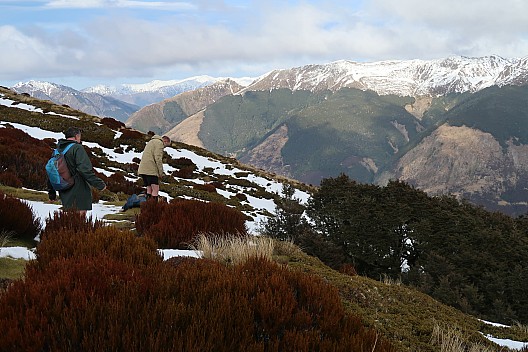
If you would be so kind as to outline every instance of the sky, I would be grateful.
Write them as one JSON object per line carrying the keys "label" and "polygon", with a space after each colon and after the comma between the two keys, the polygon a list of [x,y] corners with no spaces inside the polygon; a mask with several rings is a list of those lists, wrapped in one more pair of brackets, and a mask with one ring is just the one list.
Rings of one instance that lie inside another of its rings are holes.
{"label": "sky", "polygon": [[178,80],[201,75],[217,77],[258,77],[272,70],[344,60],[360,62],[414,59],[431,60],[457,55],[473,57],[496,55],[506,58],[528,57],[528,2],[523,0],[369,0],[257,0],[253,1],[231,0],[154,1],[148,0],[0,0],[0,85],[9,86],[31,80],[47,81],[81,89],[100,84],[146,83],[155,80]]}

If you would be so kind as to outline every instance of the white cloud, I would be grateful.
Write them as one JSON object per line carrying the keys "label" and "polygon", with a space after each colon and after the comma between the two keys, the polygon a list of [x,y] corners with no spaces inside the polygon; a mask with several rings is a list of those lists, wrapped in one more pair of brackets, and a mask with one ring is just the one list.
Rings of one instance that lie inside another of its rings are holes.
{"label": "white cloud", "polygon": [[197,8],[190,2],[170,1],[145,1],[123,0],[54,0],[46,2],[45,6],[49,8],[82,8],[86,9],[93,8],[128,8],[151,9],[174,10],[184,10],[193,9]]}
{"label": "white cloud", "polygon": [[[498,2],[486,0],[447,1],[391,0],[375,0],[367,2],[331,1],[285,2],[281,1],[223,2],[204,0],[192,2],[166,1],[88,0],[47,0],[47,7],[82,9],[83,18],[77,21],[72,19],[62,24],[37,23],[29,27],[0,27],[0,47],[10,49],[0,60],[0,80],[14,77],[38,79],[43,76],[130,77],[149,77],[161,79],[172,79],[201,74],[218,75],[258,75],[273,69],[345,59],[361,61],[372,61],[390,59],[434,59],[453,55],[482,56],[495,54],[506,57],[523,57],[528,55],[528,23],[524,17],[528,10],[528,2],[512,0]],[[45,13],[50,17],[55,12],[51,10]],[[94,15],[88,8],[98,9]],[[176,11],[155,11],[169,8]]]}

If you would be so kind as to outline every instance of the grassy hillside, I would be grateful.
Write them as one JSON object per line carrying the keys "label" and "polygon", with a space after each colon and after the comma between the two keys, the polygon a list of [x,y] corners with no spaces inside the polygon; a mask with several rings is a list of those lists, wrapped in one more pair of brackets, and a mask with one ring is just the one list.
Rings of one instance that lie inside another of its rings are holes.
{"label": "grassy hillside", "polygon": [[243,95],[225,97],[218,102],[208,107],[199,135],[207,149],[226,154],[234,155],[240,158],[260,143],[271,133],[285,123],[288,127],[288,140],[282,153],[285,163],[291,165],[294,178],[307,181],[307,175],[312,174],[334,175],[343,172],[351,173],[363,181],[371,181],[373,172],[358,162],[365,158],[371,159],[378,165],[382,165],[399,148],[407,143],[407,138],[414,138],[417,133],[418,120],[403,108],[413,99],[393,96],[379,96],[373,92],[366,92],[355,89],[343,89],[335,93],[327,91],[316,93],[280,89],[269,92],[247,92]]}
{"label": "grassy hillside", "polygon": [[516,144],[528,144],[528,135],[525,130],[528,125],[528,86],[506,86],[500,88],[495,86],[480,91],[468,97],[454,108],[447,113],[446,117],[451,125],[456,126],[464,125],[478,129],[491,134],[504,146],[510,140]]}
{"label": "grassy hillside", "polygon": [[[452,344],[460,344],[467,351],[505,351],[509,350],[492,344],[483,334],[489,334],[498,338],[506,338],[516,340],[528,340],[528,333],[521,325],[508,328],[495,327],[438,302],[426,295],[392,280],[377,281],[365,277],[338,272],[325,265],[319,260],[306,254],[299,248],[288,242],[275,242],[272,259],[294,273],[298,271],[317,277],[336,288],[345,310],[352,315],[360,317],[362,323],[365,327],[375,329],[381,339],[389,340],[399,351],[463,351],[463,349],[455,349]],[[2,268],[0,272],[0,280],[6,277],[10,269]],[[439,329],[441,334],[439,341],[434,338]],[[232,253],[241,253],[235,249]],[[216,290],[223,290],[220,286]],[[0,298],[2,290],[0,287]]]}
{"label": "grassy hillside", "polygon": [[[442,331],[455,331],[457,336],[468,345],[478,345],[477,351],[485,351],[486,346],[491,351],[506,350],[492,345],[481,334],[490,333],[497,337],[528,341],[526,329],[492,327],[455,309],[448,307],[417,291],[390,280],[378,281],[355,275],[349,275],[336,271],[325,265],[319,260],[286,243],[277,243],[273,259],[286,268],[315,275],[337,289],[346,310],[359,316],[365,326],[375,328],[381,336],[387,338],[402,351],[444,351],[439,343],[433,342],[433,333],[437,327]],[[191,178],[172,177],[161,189],[174,197],[187,197],[224,203],[248,214],[255,214],[256,209],[248,209],[248,204],[236,197],[225,197],[218,193],[205,191],[195,186],[199,184],[220,182],[228,190],[263,199],[273,199],[276,194],[240,175],[230,176],[216,174],[212,168],[194,171]],[[62,107],[1,91],[14,99],[33,104],[46,111],[77,116],[81,119],[75,121],[85,129],[86,140],[118,150],[142,150],[147,136],[131,134],[128,130],[120,126],[121,136],[97,118]],[[42,127],[48,130],[61,131],[72,121],[62,116],[0,106],[4,121]],[[124,163],[107,158],[101,147],[89,148],[98,168],[110,169],[127,177],[134,175],[133,163]],[[33,140],[16,146],[18,159],[30,154],[32,159],[37,159],[41,149],[49,156],[50,146],[43,141]],[[43,200],[45,194],[40,192],[22,191],[21,186],[8,188],[4,184],[2,191],[23,199]],[[0,278],[19,277],[24,261],[5,269],[5,261],[0,261]],[[110,189],[97,196],[123,205],[127,194],[120,191]],[[378,101],[378,112],[393,111],[394,101],[401,105],[407,101],[391,97]],[[307,124],[316,121],[315,114],[310,114],[307,106],[303,107],[298,100],[295,120],[305,115]],[[201,155],[222,160],[234,167],[243,167],[234,160],[197,148],[193,149]],[[121,220],[120,228],[132,228],[135,212],[114,215]],[[10,139],[8,144],[0,143],[0,157],[15,145]],[[336,118],[329,130],[336,131],[347,124]],[[390,117],[386,115],[381,127],[389,131]],[[366,99],[378,100],[378,97],[366,94],[356,98],[360,101]],[[401,121],[410,124],[414,121],[401,111]],[[18,165],[25,172],[30,163],[26,160]],[[356,93],[351,91],[336,95],[335,99]],[[178,162],[169,158],[167,163],[178,166]],[[296,187],[306,189],[310,188],[297,182]],[[314,127],[314,137],[319,135],[318,127]],[[286,90],[280,99],[288,100]],[[357,119],[357,128],[362,127],[361,119]],[[255,172],[248,168],[245,176]],[[176,144],[172,147],[192,148]],[[319,104],[326,104],[323,98]]]}

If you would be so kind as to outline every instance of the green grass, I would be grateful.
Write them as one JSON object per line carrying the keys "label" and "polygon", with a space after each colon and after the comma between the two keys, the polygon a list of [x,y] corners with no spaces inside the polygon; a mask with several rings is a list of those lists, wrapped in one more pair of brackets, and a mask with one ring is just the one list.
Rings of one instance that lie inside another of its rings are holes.
{"label": "green grass", "polygon": [[7,257],[5,258],[0,258],[0,279],[17,279],[22,277],[24,272],[25,264],[26,266],[27,261],[23,259],[15,259]]}
{"label": "green grass", "polygon": [[525,330],[516,327],[506,328],[500,328],[486,324],[474,317],[465,314],[451,307],[442,304],[427,295],[407,286],[381,282],[360,276],[351,276],[340,273],[328,267],[316,258],[309,256],[300,250],[280,251],[281,246],[275,246],[280,250],[275,254],[280,260],[291,268],[322,277],[328,282],[338,288],[344,305],[348,311],[361,317],[365,325],[374,328],[391,341],[402,351],[441,351],[441,346],[432,342],[433,332],[438,325],[449,330],[456,330],[458,335],[467,346],[484,346],[491,351],[505,351],[494,346],[482,333],[490,334],[499,338],[507,338],[519,341],[528,341],[528,336]]}

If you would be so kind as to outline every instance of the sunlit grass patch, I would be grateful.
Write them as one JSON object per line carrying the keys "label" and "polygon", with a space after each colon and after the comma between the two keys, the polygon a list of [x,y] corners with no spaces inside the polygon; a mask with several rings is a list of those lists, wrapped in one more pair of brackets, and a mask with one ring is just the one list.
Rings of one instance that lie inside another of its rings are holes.
{"label": "sunlit grass patch", "polygon": [[17,279],[22,277],[24,272],[25,266],[27,263],[27,261],[23,259],[15,259],[7,257],[5,258],[0,258],[0,278],[13,279]]}
{"label": "sunlit grass patch", "polygon": [[257,237],[251,236],[245,236],[241,237],[231,236],[226,237],[213,234],[200,234],[195,239],[191,247],[194,250],[201,251],[203,258],[213,259],[224,263],[235,264],[240,264],[246,262],[249,258],[256,257],[262,257],[271,260],[273,255],[274,241],[270,238],[261,236]]}

